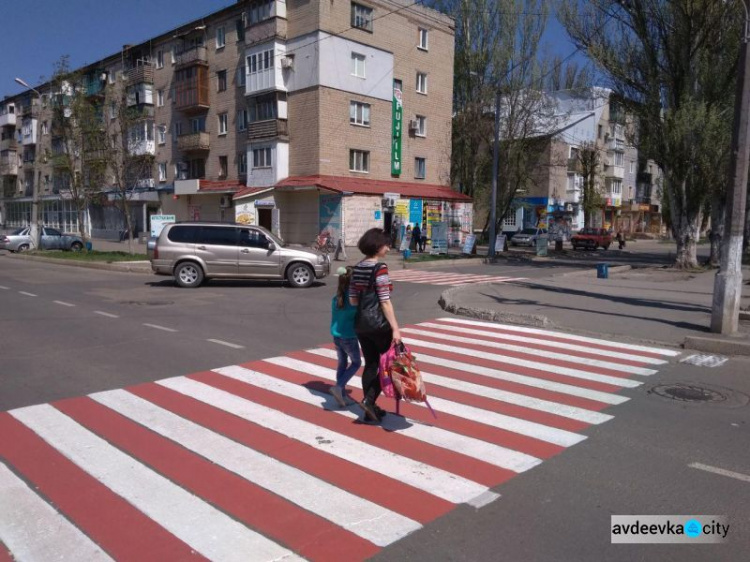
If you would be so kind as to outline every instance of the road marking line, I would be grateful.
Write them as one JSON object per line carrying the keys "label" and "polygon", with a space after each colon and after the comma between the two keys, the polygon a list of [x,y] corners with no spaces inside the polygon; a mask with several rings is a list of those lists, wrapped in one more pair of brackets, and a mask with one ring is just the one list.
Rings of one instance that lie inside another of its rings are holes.
{"label": "road marking line", "polygon": [[207,341],[228,347],[235,349],[243,349],[246,347],[245,346],[228,342],[220,340],[212,339],[207,339]]}
{"label": "road marking line", "polygon": [[112,559],[83,533],[40,497],[4,465],[0,463],[0,535],[5,545],[17,560],[90,560],[103,561]]}
{"label": "road marking line", "polygon": [[23,291],[19,291],[20,294],[31,297],[37,297],[38,295],[28,292]]}
{"label": "road marking line", "polygon": [[699,463],[692,463],[688,465],[691,469],[692,468],[736,479],[742,481],[750,483],[750,475],[735,472]]}
{"label": "road marking line", "polygon": [[143,323],[144,326],[160,330],[171,333],[178,332],[178,330],[158,325],[146,323]]}
{"label": "road marking line", "polygon": [[10,290],[9,287],[4,286],[0,286],[0,289],[3,290]]}
{"label": "road marking line", "polygon": [[419,523],[329,484],[296,468],[249,448],[123,390],[117,390],[89,395],[96,401],[251,482],[379,546],[385,546],[421,528]]}
{"label": "road marking line", "polygon": [[49,404],[12,410],[10,414],[33,431],[58,451],[175,536],[209,559],[245,562],[249,553],[262,560],[302,560],[290,551],[245,526],[121,451],[71,419]]}
{"label": "road marking line", "polygon": [[187,378],[179,377],[155,382],[160,385],[282,434],[320,450],[376,472],[456,504],[469,503],[489,489],[485,486],[457,475],[368,444],[358,439],[333,431],[213,387]]}
{"label": "road marking line", "polygon": [[77,305],[70,303],[68,303],[63,301],[59,301],[55,300],[54,303],[64,306],[69,307],[74,307]]}
{"label": "road marking line", "polygon": [[119,316],[117,315],[101,311],[94,311],[95,315],[96,314],[110,318],[119,318]]}

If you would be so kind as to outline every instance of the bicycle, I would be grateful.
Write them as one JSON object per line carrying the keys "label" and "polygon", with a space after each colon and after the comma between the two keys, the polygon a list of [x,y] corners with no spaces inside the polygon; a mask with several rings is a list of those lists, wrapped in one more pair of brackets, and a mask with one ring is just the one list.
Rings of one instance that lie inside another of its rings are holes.
{"label": "bicycle", "polygon": [[333,241],[331,234],[327,231],[323,229],[314,242],[310,246],[315,250],[321,251],[328,254],[335,252],[336,246]]}

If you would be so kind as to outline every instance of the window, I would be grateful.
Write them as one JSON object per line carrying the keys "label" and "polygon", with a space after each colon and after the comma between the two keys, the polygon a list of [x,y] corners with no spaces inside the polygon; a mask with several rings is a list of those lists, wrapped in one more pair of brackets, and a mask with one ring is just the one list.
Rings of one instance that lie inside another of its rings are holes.
{"label": "window", "polygon": [[217,72],[217,91],[220,92],[226,91],[227,87],[227,70],[221,70]]}
{"label": "window", "polygon": [[220,49],[225,47],[226,43],[225,32],[225,28],[222,26],[216,28],[216,49]]}
{"label": "window", "polygon": [[634,161],[630,161],[629,168],[630,174],[634,174],[635,172],[635,163]]}
{"label": "window", "polygon": [[219,179],[226,179],[228,172],[228,160],[227,156],[219,156]]}
{"label": "window", "polygon": [[247,152],[240,152],[237,156],[238,175],[242,176],[247,174]]}
{"label": "window", "polygon": [[244,131],[247,129],[248,119],[248,110],[244,109],[237,112],[237,127],[238,131]]}
{"label": "window", "polygon": [[156,54],[156,68],[159,69],[163,68],[164,64],[164,59],[163,52],[162,50],[158,50]]}
{"label": "window", "polygon": [[242,18],[235,20],[236,33],[238,42],[245,40],[245,24]]}
{"label": "window", "polygon": [[157,106],[159,107],[163,107],[164,105],[164,90],[157,90]]}
{"label": "window", "polygon": [[42,135],[46,135],[49,134],[49,126],[47,121],[43,121],[41,127],[41,131]]}
{"label": "window", "polygon": [[623,153],[619,152],[615,152],[614,155],[614,165],[622,167],[624,164],[623,157]]}
{"label": "window", "polygon": [[372,32],[373,30],[373,9],[369,7],[355,3],[351,3],[351,26],[357,28]]}
{"label": "window", "polygon": [[422,157],[415,157],[415,179],[424,179],[426,176],[426,159]]}
{"label": "window", "polygon": [[274,2],[273,0],[257,0],[251,4],[248,10],[248,21],[252,24],[258,23],[270,18]]}
{"label": "window", "polygon": [[364,126],[370,126],[370,104],[360,102],[350,101],[350,123],[352,124]]}
{"label": "window", "polygon": [[158,181],[161,182],[166,182],[167,178],[167,163],[163,162],[159,162],[161,163],[158,163]]}
{"label": "window", "polygon": [[237,245],[237,229],[232,227],[212,226],[202,226],[197,241],[198,244],[235,246]]}
{"label": "window", "polygon": [[249,74],[253,74],[270,69],[274,67],[274,49],[269,49],[267,50],[252,54],[247,57],[247,65]]}
{"label": "window", "polygon": [[427,94],[427,73],[417,72],[416,77],[416,90],[418,93]]}
{"label": "window", "polygon": [[226,135],[228,131],[228,113],[225,112],[218,115],[218,135]]}
{"label": "window", "polygon": [[116,102],[111,102],[109,108],[109,115],[110,119],[116,119],[117,115],[117,106]]}
{"label": "window", "polygon": [[272,167],[272,151],[270,147],[265,148],[253,149],[253,168],[268,168]]}
{"label": "window", "polygon": [[416,115],[416,119],[415,119],[417,126],[415,130],[415,136],[426,137],[426,116]]}
{"label": "window", "polygon": [[622,190],[622,184],[621,180],[612,180],[611,186],[611,190],[612,194],[621,194]]}
{"label": "window", "polygon": [[205,177],[205,160],[201,159],[196,159],[189,162],[190,176],[191,179],[200,179]]}
{"label": "window", "polygon": [[239,246],[268,249],[270,240],[262,233],[253,229],[242,228],[240,231],[240,239]]}
{"label": "window", "polygon": [[157,128],[157,137],[158,143],[163,146],[166,142],[166,131],[167,129],[166,125],[159,125]]}
{"label": "window", "polygon": [[246,83],[246,67],[243,63],[243,65],[237,68],[237,77],[236,82],[238,87],[245,87]]}
{"label": "window", "polygon": [[171,63],[172,65],[176,64],[176,48],[173,44],[170,49],[170,57]]}
{"label": "window", "polygon": [[182,132],[182,123],[180,122],[175,122],[173,126],[174,128],[174,142],[176,142],[177,138],[177,137],[181,136]]}
{"label": "window", "polygon": [[601,139],[602,137],[603,131],[603,127],[602,125],[598,125],[598,138]]}
{"label": "window", "polygon": [[249,104],[249,122],[272,120],[277,118],[277,103],[276,94],[269,94],[267,95],[259,96],[252,98]]}
{"label": "window", "polygon": [[191,133],[206,132],[205,124],[206,120],[205,116],[200,116],[202,117],[191,118],[190,122],[191,124]]}
{"label": "window", "polygon": [[46,94],[42,94],[41,99],[42,107],[45,108],[47,107],[48,103],[48,95]]}
{"label": "window", "polygon": [[352,52],[351,55],[351,74],[357,77],[365,78],[365,67],[366,59],[365,55],[360,54]]}
{"label": "window", "polygon": [[428,50],[428,30],[423,28],[418,28],[418,40],[419,38],[418,48],[422,50]]}
{"label": "window", "polygon": [[369,173],[369,158],[370,154],[369,151],[355,150],[350,150],[350,171]]}
{"label": "window", "polygon": [[201,227],[182,225],[178,225],[171,228],[168,233],[168,238],[171,242],[186,243],[194,243],[196,239]]}

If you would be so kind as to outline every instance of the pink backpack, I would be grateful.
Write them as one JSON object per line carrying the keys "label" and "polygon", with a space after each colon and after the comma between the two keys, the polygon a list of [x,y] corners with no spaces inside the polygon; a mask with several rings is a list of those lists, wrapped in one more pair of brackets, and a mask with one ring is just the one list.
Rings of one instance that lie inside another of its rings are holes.
{"label": "pink backpack", "polygon": [[396,414],[400,411],[400,400],[405,400],[411,402],[424,402],[434,417],[436,416],[427,399],[425,385],[415,359],[410,350],[401,342],[395,343],[380,357],[379,372],[379,377],[383,394],[388,397],[396,399]]}

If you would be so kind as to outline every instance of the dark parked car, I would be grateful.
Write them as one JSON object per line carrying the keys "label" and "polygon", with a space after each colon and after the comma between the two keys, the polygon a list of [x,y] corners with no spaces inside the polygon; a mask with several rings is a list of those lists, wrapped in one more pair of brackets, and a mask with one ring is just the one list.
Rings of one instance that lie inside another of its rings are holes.
{"label": "dark parked car", "polygon": [[[66,234],[56,229],[48,227],[42,227],[40,234],[40,244],[42,250],[54,250],[52,249],[79,251],[83,249],[84,245],[84,241],[80,236],[72,234]],[[0,235],[0,249],[4,249],[14,252],[23,252],[32,249],[34,246],[30,231],[30,227],[20,228],[8,235]]]}

